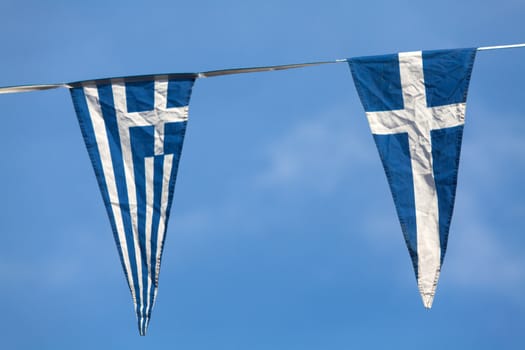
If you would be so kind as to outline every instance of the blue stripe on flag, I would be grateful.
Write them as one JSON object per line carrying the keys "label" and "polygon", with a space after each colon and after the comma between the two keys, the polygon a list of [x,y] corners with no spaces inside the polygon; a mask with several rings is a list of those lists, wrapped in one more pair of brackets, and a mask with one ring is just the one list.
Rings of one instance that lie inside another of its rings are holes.
{"label": "blue stripe on flag", "polygon": [[454,206],[461,146],[464,125],[431,131],[431,135],[434,177],[436,189],[438,197],[439,219],[440,244],[441,248],[441,265],[443,262],[446,250],[450,225]]}
{"label": "blue stripe on flag", "polygon": [[185,133],[186,132],[187,122],[180,122],[176,123],[165,123],[165,130],[164,149],[166,154],[174,154],[174,164],[178,163],[182,150]]}
{"label": "blue stripe on flag", "polygon": [[[81,87],[70,90],[89,154],[92,161],[110,220],[121,261],[131,292],[135,299],[136,313],[140,334],[145,335],[155,300],[158,283],[158,275],[179,161],[186,128],[187,109],[194,80],[170,81],[128,82],[124,79],[110,83],[105,83],[89,89]],[[131,164],[126,164],[129,160],[124,158],[121,141],[128,143],[127,136],[128,131],[130,150],[126,150],[131,157]],[[108,185],[113,186],[113,181],[108,184],[105,175],[114,176],[116,196],[110,199]],[[121,214],[123,227],[117,231],[116,214]],[[99,106],[102,116],[90,116],[90,108],[94,108],[97,114]],[[128,185],[126,174],[127,169],[132,169],[132,174],[127,174],[135,182]],[[115,102],[121,106],[125,104],[127,110],[115,111]],[[99,148],[110,153],[101,158]],[[138,240],[137,252],[135,248],[135,233]],[[124,257],[123,250],[127,246],[128,255]],[[158,106],[159,101],[166,101],[164,106]],[[92,125],[92,118],[97,118],[97,124]],[[117,98],[125,98],[125,101],[113,101]],[[125,93],[114,94],[115,89]],[[151,236],[148,242],[148,233],[151,228]],[[129,259],[129,270],[125,269]],[[100,131],[93,126],[102,127]],[[97,145],[97,140],[104,144]],[[148,260],[148,251],[151,256]],[[142,273],[139,277],[139,269]]]}
{"label": "blue stripe on flag", "polygon": [[154,211],[152,221],[152,247],[151,266],[153,267],[152,272],[152,279],[154,283],[158,283],[158,279],[157,272],[155,268],[157,262],[156,258],[157,254],[157,243],[159,238],[158,235],[158,231],[160,223],[161,202],[162,194],[163,175],[164,161],[164,156],[155,156],[154,161]]}
{"label": "blue stripe on flag", "polygon": [[[146,246],[147,242],[146,235],[146,214],[148,203],[147,204],[146,181],[145,158],[154,156],[154,126],[147,126],[143,127],[130,127],[130,137],[132,150],[135,181],[137,200],[137,221],[141,260],[142,262],[142,281],[143,289],[141,298],[142,302],[139,306],[138,312],[142,317],[146,313],[145,309],[146,305],[148,289],[148,270],[147,251]],[[138,317],[139,327],[144,327],[141,323],[142,318]]]}
{"label": "blue stripe on flag", "polygon": [[466,102],[468,88],[475,57],[477,51],[474,47],[470,49],[440,50],[428,51],[422,51],[424,77],[426,90],[427,106],[432,107]]}
{"label": "blue stripe on flag", "polygon": [[407,247],[409,251],[417,278],[418,274],[417,232],[416,220],[414,188],[408,136],[407,132],[397,134],[381,135],[373,134],[387,178],[395,204],[397,213],[402,229]]}
{"label": "blue stripe on flag", "polygon": [[366,112],[382,111],[404,109],[398,55],[383,55],[377,56],[352,58],[348,60],[355,84],[356,88]]}
{"label": "blue stripe on flag", "polygon": [[70,90],[72,98],[82,134],[84,139],[89,156],[93,166],[106,209],[110,222],[120,259],[122,267],[126,276],[126,281],[129,277],[124,264],[122,249],[121,245],[118,239],[118,234],[113,213],[111,206],[106,182],[103,171],[94,131],[85,97],[84,90],[81,86]]}

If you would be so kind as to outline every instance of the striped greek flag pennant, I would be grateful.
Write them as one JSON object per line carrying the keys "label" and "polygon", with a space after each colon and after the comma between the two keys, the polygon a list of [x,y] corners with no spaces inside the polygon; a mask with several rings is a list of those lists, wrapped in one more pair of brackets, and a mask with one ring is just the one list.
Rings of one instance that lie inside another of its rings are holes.
{"label": "striped greek flag pennant", "polygon": [[355,85],[367,115],[368,121],[385,170],[405,239],[413,264],[421,297],[426,308],[431,308],[446,249],[454,203],[463,130],[468,86],[477,49],[448,50],[408,52],[391,55],[351,58],[349,62]]}
{"label": "striped greek flag pennant", "polygon": [[122,78],[74,83],[70,90],[81,129],[109,217],[121,261],[134,302],[140,335],[145,335],[156,298],[161,259],[179,161],[181,154],[188,116],[188,106],[195,77],[171,77],[167,75],[139,79],[133,78]]}

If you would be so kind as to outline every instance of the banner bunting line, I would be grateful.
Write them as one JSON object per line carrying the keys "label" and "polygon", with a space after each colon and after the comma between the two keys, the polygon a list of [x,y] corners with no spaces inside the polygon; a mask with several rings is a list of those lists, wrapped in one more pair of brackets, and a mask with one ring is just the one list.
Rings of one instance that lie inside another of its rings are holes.
{"label": "banner bunting line", "polygon": [[[174,79],[192,79],[213,77],[238,74],[274,71],[284,70],[336,63],[346,63],[349,59],[337,59],[330,61],[323,61],[280,65],[226,69],[216,70],[194,73],[186,73],[164,74],[129,76],[125,77],[127,81],[133,81],[137,82],[144,81],[153,80],[161,78]],[[98,84],[105,83],[110,83],[124,78],[123,76],[118,78],[107,78],[91,80],[87,80],[68,83],[44,84],[21,85],[17,86],[0,87],[0,94],[4,94],[47,90],[59,88],[71,88],[78,87],[86,83],[94,83]],[[500,49],[519,48],[525,47],[525,43],[519,44],[494,46],[480,47],[476,51],[484,51]]]}

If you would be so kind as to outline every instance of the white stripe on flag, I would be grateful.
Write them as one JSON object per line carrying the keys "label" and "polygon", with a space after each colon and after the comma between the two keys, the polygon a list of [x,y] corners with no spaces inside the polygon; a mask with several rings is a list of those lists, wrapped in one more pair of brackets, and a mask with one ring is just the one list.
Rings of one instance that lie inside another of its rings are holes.
{"label": "white stripe on flag", "polygon": [[433,296],[439,275],[440,267],[440,256],[441,252],[439,234],[438,200],[433,173],[432,153],[430,135],[433,117],[431,110],[427,109],[426,94],[424,80],[422,54],[410,52],[408,53],[399,53],[399,59],[401,82],[404,105],[404,109],[414,117],[414,125],[413,132],[408,132],[414,187],[417,235],[418,265],[418,284],[425,303]]}
{"label": "white stripe on flag", "polygon": [[169,190],[169,184],[173,162],[173,154],[167,154],[164,158],[163,180],[162,187],[161,203],[160,214],[160,219],[158,229],[157,241],[156,262],[156,278],[155,285],[158,286],[158,281],[160,270],[162,243],[164,239],[165,232],[167,204],[168,200]]}
{"label": "white stripe on flag", "polygon": [[[154,97],[155,111],[158,112],[165,113],[167,106],[167,99],[168,81],[164,79],[162,80],[155,80],[155,93]],[[155,155],[162,155],[164,152],[164,123],[157,123],[155,126]]]}
{"label": "white stripe on flag", "polygon": [[147,301],[146,316],[148,315],[151,307],[150,303],[152,283],[151,254],[151,243],[152,222],[154,203],[154,157],[145,157],[145,172],[146,198],[146,251],[148,274]]}
{"label": "white stripe on flag", "polygon": [[414,185],[418,260],[418,285],[424,303],[427,308],[431,306],[441,266],[441,254],[439,230],[439,219],[438,200],[433,171],[431,136],[431,130],[454,127],[464,124],[464,119],[466,104],[462,103],[432,107],[427,107],[422,57],[422,52],[406,52],[398,54],[399,60],[402,92],[404,109],[366,113],[373,134],[380,135],[407,133],[409,140],[409,148]]}
{"label": "white stripe on flag", "polygon": [[118,193],[113,168],[108,138],[106,131],[106,126],[102,114],[97,87],[92,84],[86,84],[83,88],[88,108],[94,131],[96,142],[102,165],[102,169],[108,192],[108,194],[114,219],[127,278],[130,287],[135,308],[137,307],[137,302],[128,252],[121,210],[119,203]]}
{"label": "white stripe on flag", "polygon": [[120,138],[122,155],[123,159],[127,190],[129,207],[132,225],[132,229],[134,245],[136,264],[139,292],[141,303],[139,306],[141,315],[143,314],[144,300],[143,302],[142,261],[138,233],[137,195],[136,193],[133,161],[129,127],[125,121],[127,118],[127,100],[126,96],[125,83],[119,79],[112,82],[113,98]]}

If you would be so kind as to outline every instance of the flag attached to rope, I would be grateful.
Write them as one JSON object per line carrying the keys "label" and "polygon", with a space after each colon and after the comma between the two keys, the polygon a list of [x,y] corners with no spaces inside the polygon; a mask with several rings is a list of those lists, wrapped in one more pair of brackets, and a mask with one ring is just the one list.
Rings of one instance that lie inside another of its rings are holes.
{"label": "flag attached to rope", "polygon": [[140,335],[145,335],[157,292],[161,259],[179,161],[181,154],[188,116],[188,106],[195,77],[184,78],[165,76],[150,76],[149,80],[125,78],[75,83],[70,90],[81,129],[106,207],[123,267],[135,306]]}
{"label": "flag attached to rope", "polygon": [[431,308],[446,249],[455,196],[468,86],[477,49],[448,50],[408,52],[392,55],[352,58],[349,62],[355,85],[363,105],[385,170],[405,239],[415,271],[419,290],[425,307]]}

